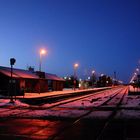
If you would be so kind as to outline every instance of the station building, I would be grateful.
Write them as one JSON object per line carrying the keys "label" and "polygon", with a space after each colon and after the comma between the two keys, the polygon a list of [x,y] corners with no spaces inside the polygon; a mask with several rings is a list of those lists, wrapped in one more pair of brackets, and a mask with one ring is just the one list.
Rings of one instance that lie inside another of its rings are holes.
{"label": "station building", "polygon": [[0,94],[8,95],[9,94],[9,90],[11,86],[11,82],[14,88],[13,90],[16,95],[20,95],[24,94],[20,91],[30,92],[37,93],[41,93],[51,91],[56,91],[63,90],[64,81],[65,81],[64,79],[57,76],[58,75],[43,72],[30,70],[17,69],[13,68],[12,79],[11,81],[11,68],[7,67],[0,66]]}

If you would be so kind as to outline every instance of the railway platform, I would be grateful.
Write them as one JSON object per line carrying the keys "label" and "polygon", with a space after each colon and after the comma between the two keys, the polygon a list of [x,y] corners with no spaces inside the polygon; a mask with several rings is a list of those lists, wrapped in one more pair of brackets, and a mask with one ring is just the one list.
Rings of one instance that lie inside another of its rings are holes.
{"label": "railway platform", "polygon": [[76,94],[81,93],[86,93],[94,91],[98,91],[106,89],[110,89],[112,87],[105,87],[101,88],[93,88],[81,90],[79,89],[74,90],[72,89],[65,89],[62,91],[53,91],[41,93],[25,93],[25,95],[23,96],[16,96],[17,99],[23,99],[21,98],[27,99],[42,98],[52,96],[64,95],[65,93],[65,95],[68,94],[73,94],[78,93]]}

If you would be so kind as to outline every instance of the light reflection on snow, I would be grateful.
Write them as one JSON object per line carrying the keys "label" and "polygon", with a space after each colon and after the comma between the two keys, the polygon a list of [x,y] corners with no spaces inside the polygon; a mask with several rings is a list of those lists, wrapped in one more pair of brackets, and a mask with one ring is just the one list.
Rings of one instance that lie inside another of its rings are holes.
{"label": "light reflection on snow", "polygon": [[[108,96],[113,94],[111,93],[114,92],[114,93],[118,90],[116,87],[116,89],[105,91],[100,94],[97,94],[89,97],[83,98],[85,99],[78,100],[64,104],[62,104],[58,106],[51,109],[46,108],[52,106],[50,105],[55,105],[56,103],[49,105],[51,104],[46,104],[40,107],[43,107],[43,109],[40,109],[39,107],[36,109],[31,109],[29,105],[23,103],[18,100],[16,100],[14,104],[9,103],[9,100],[7,99],[0,99],[0,106],[2,106],[2,108],[0,108],[0,117],[17,117],[28,118],[37,117],[35,118],[56,117],[77,118],[85,114],[89,111],[88,108],[92,108],[97,107],[103,103],[104,101],[109,99],[110,97]],[[121,106],[122,107],[126,108],[129,107],[140,108],[140,96],[125,96],[125,97]],[[136,110],[120,110],[116,117],[118,117],[122,116],[123,117],[133,117],[140,118],[140,111]],[[86,116],[85,118],[105,118],[110,115],[111,112],[109,111],[94,111],[94,112]],[[120,97],[124,94],[119,94],[119,95],[107,104],[107,106],[112,106],[119,101]],[[12,105],[14,107],[18,107],[20,108],[11,109]]]}

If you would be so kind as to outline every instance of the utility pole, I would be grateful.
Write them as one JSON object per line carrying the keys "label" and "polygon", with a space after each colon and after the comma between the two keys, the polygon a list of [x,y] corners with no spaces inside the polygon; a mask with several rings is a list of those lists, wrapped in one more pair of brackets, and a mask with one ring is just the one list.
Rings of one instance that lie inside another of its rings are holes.
{"label": "utility pole", "polygon": [[117,82],[116,77],[116,71],[114,71],[114,84],[115,86]]}
{"label": "utility pole", "polygon": [[79,65],[80,64],[76,63],[74,65],[74,92],[76,89],[76,85],[77,73],[76,72]]}

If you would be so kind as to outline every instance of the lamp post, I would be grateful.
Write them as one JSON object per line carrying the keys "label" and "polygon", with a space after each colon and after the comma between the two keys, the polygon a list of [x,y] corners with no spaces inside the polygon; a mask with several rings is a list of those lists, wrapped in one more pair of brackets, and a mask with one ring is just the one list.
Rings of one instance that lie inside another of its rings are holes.
{"label": "lamp post", "polygon": [[117,80],[116,71],[114,71],[114,86],[117,85]]}
{"label": "lamp post", "polygon": [[74,91],[76,88],[76,75],[77,77],[76,71],[79,65],[80,64],[76,63],[74,65]]}
{"label": "lamp post", "polygon": [[140,85],[140,69],[138,68],[136,68],[137,80],[137,92],[138,92]]}
{"label": "lamp post", "polygon": [[40,73],[41,71],[42,59],[42,55],[45,55],[47,53],[45,49],[41,49],[39,55],[40,53],[40,57],[39,68]]}
{"label": "lamp post", "polygon": [[[41,71],[42,59],[42,55],[45,55],[47,53],[45,49],[40,49],[39,55],[40,55],[39,68],[40,73]],[[40,77],[40,75],[39,78],[39,95],[41,91],[41,89]]]}
{"label": "lamp post", "polygon": [[92,70],[92,89],[95,81],[95,77],[94,73],[95,75],[95,70]]}
{"label": "lamp post", "polygon": [[140,71],[139,68],[136,68],[137,75],[138,74],[139,74]]}

